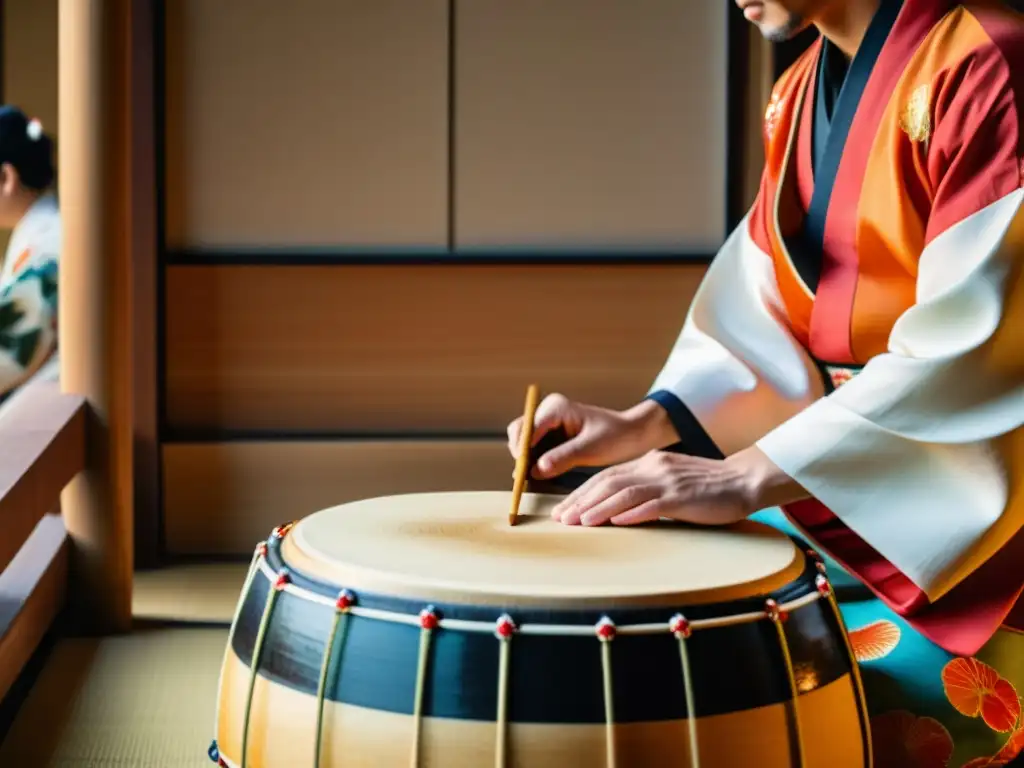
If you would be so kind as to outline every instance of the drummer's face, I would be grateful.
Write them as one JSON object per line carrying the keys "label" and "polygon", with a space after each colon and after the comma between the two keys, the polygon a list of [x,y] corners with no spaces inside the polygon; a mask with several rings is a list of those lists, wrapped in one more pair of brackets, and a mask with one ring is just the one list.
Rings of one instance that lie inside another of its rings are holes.
{"label": "drummer's face", "polygon": [[825,0],[735,0],[736,4],[740,7],[748,21],[756,25],[767,40],[774,42],[783,42],[793,37],[808,26],[807,17]]}

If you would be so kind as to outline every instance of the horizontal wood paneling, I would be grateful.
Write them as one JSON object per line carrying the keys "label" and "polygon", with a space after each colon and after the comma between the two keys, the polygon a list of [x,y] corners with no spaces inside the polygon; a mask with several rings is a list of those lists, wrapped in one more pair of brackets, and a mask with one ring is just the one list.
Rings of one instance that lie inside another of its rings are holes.
{"label": "horizontal wood paneling", "polygon": [[43,517],[58,505],[63,489],[85,468],[87,413],[84,397],[63,394],[57,382],[36,381],[14,394],[0,412],[0,518],[3,522],[3,533],[0,537],[0,574],[11,563]]}
{"label": "horizontal wood paneling", "polygon": [[721,244],[725,221],[727,4],[719,2],[682,2],[675,0],[458,0],[455,5],[455,237],[458,247],[635,246],[701,250]]}
{"label": "horizontal wood paneling", "polygon": [[166,445],[163,450],[165,487],[165,542],[169,554],[246,554],[278,524],[306,516],[322,508],[363,498],[412,492],[511,489],[512,460],[504,440],[377,440],[324,442],[229,442]]}
{"label": "horizontal wood paneling", "polygon": [[573,398],[623,408],[642,398],[671,348],[705,267],[701,265],[636,266],[229,267],[179,266],[168,269],[166,340],[167,419],[172,429],[397,432],[504,432],[505,425],[522,407],[524,388],[533,381],[546,392],[561,391]]}
{"label": "horizontal wood paneling", "polygon": [[60,514],[48,514],[40,520],[15,558],[0,574],[0,700],[7,694],[56,618],[65,601],[68,566],[67,533]]}
{"label": "horizontal wood paneling", "polygon": [[442,246],[447,242],[448,98],[448,0],[211,0],[173,0],[166,3],[166,109],[167,239],[169,246],[273,245]]}

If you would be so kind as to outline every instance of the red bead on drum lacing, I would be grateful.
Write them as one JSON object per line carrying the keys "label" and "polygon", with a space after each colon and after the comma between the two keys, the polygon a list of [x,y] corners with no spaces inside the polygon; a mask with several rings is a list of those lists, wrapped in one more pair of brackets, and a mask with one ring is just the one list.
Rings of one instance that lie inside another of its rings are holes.
{"label": "red bead on drum lacing", "polygon": [[498,639],[505,640],[509,639],[515,632],[517,628],[512,618],[508,614],[504,614],[496,621],[495,631],[495,635]]}
{"label": "red bead on drum lacing", "polygon": [[669,628],[671,633],[678,639],[688,639],[692,634],[692,628],[690,622],[681,614],[677,614],[669,621]]}
{"label": "red bead on drum lacing", "polygon": [[608,642],[614,639],[616,635],[616,626],[609,617],[603,617],[595,626],[595,632],[599,640],[603,642]]}
{"label": "red bead on drum lacing", "polygon": [[785,622],[788,618],[788,612],[781,609],[776,600],[768,598],[765,602],[765,612],[767,617],[774,622]]}
{"label": "red bead on drum lacing", "polygon": [[294,521],[292,521],[275,527],[272,532],[272,536],[279,539],[283,539],[295,525]]}
{"label": "red bead on drum lacing", "polygon": [[267,543],[264,541],[259,543],[257,547],[257,552],[259,557],[266,559],[268,551]]}
{"label": "red bead on drum lacing", "polygon": [[290,577],[287,571],[283,570],[278,575],[273,584],[273,588],[277,591],[282,591],[290,582]]}
{"label": "red bead on drum lacing", "polygon": [[227,762],[223,759],[225,758],[218,758],[218,768],[229,768]]}
{"label": "red bead on drum lacing", "polygon": [[826,573],[827,569],[826,563],[820,553],[813,549],[807,549],[806,552],[809,557],[814,561],[815,566],[819,573]]}
{"label": "red bead on drum lacing", "polygon": [[816,578],[815,585],[818,592],[822,597],[828,597],[831,595],[832,591],[830,583],[824,574],[820,574]]}
{"label": "red bead on drum lacing", "polygon": [[354,593],[347,589],[343,589],[340,593],[336,601],[336,610],[342,613],[346,613],[355,605],[356,599]]}
{"label": "red bead on drum lacing", "polygon": [[419,615],[420,625],[423,630],[430,631],[436,629],[439,625],[439,619],[432,605],[428,607],[422,610]]}

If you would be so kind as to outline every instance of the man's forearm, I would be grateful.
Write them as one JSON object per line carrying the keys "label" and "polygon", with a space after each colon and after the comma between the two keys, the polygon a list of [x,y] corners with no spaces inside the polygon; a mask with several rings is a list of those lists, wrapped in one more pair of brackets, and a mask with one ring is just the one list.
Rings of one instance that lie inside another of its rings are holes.
{"label": "man's forearm", "polygon": [[648,399],[623,412],[623,416],[633,423],[635,428],[636,452],[638,457],[651,451],[663,449],[679,442],[680,438],[667,411],[655,401]]}

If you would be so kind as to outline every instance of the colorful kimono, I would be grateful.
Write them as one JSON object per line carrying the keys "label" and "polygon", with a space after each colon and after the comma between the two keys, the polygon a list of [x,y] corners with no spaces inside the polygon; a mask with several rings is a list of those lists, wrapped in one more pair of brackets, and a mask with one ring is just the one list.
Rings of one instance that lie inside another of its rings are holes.
{"label": "colorful kimono", "polygon": [[59,367],[56,351],[57,341],[57,278],[61,238],[61,222],[56,198],[45,194],[37,200],[25,214],[12,233],[0,272],[0,415],[11,404],[19,387],[36,378],[56,379]]}
{"label": "colorful kimono", "polygon": [[856,56],[849,64],[829,42],[819,40],[775,84],[764,122],[766,166],[757,202],[710,267],[674,348],[649,395],[668,409],[688,453],[725,456],[754,444],[814,497],[759,516],[812,541],[827,556],[849,626],[861,663],[871,714],[876,767],[1002,766],[1024,750],[1021,696],[1024,692],[1024,341],[1024,19],[997,2],[958,4],[942,0],[883,0]]}

